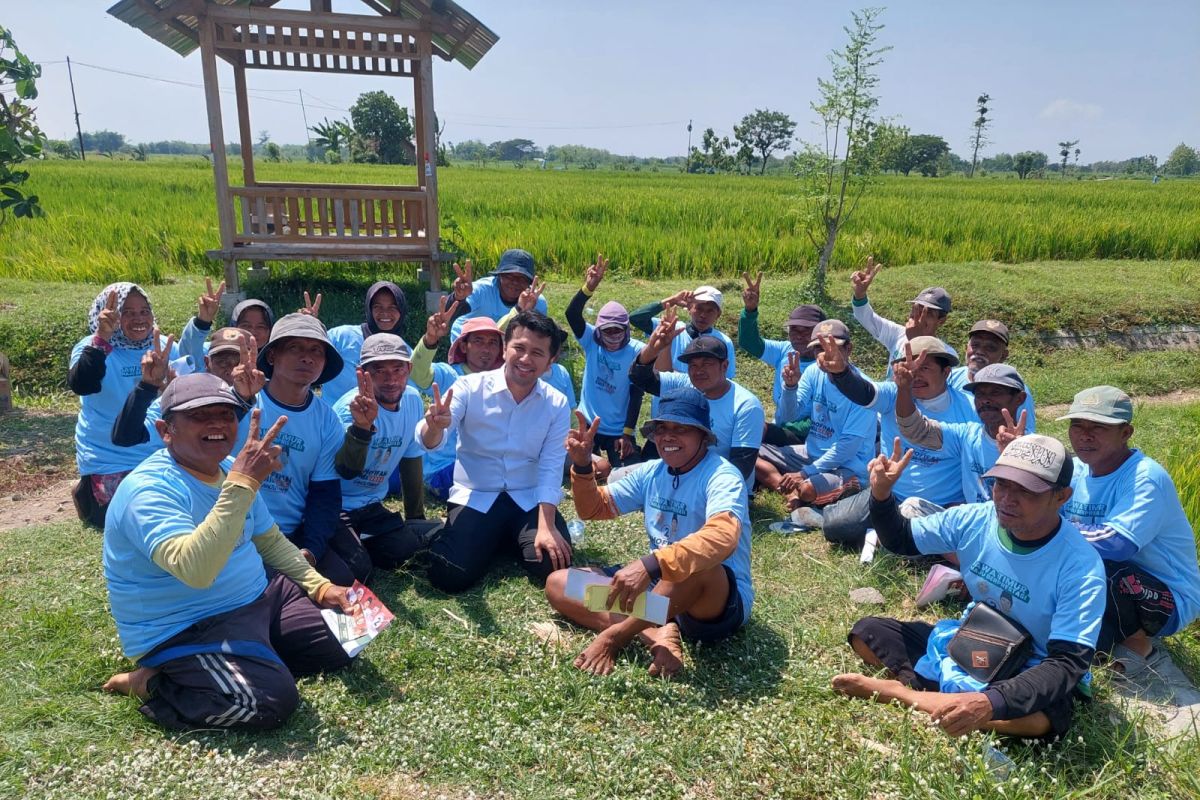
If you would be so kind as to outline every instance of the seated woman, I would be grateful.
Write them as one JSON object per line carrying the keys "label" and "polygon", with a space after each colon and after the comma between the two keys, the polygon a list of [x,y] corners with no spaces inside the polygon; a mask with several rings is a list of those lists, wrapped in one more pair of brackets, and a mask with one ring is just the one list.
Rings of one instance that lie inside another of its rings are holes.
{"label": "seated woman", "polygon": [[80,398],[81,405],[75,432],[77,464],[81,478],[72,492],[75,506],[81,521],[103,528],[106,510],[117,487],[124,476],[158,448],[157,444],[148,442],[136,447],[122,447],[112,443],[111,432],[115,421],[132,389],[137,385],[142,374],[141,363],[157,337],[171,360],[179,354],[169,337],[163,342],[157,328],[148,295],[134,283],[122,282],[109,285],[93,301],[88,317],[89,335],[80,340],[71,351],[67,384]]}

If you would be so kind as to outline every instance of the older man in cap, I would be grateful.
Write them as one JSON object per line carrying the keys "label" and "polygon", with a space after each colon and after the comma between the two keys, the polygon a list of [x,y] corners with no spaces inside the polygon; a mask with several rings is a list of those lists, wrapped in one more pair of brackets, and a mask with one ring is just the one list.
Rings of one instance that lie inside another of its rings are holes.
{"label": "older man in cap", "polygon": [[[979,370],[989,365],[1006,363],[1009,355],[1009,329],[1003,322],[993,319],[978,320],[971,328],[965,352],[965,363],[953,369],[948,382],[951,387],[967,393],[966,384],[975,380],[976,375]],[[1026,432],[1033,433],[1036,427],[1034,397],[1030,388],[1026,385],[1023,389],[1026,396],[1019,409],[1025,413],[1027,421]]]}
{"label": "older man in cap", "polygon": [[[535,276],[535,262],[533,256],[524,249],[513,249],[505,250],[492,274],[473,281],[473,266],[471,261],[466,261],[464,267],[454,264],[457,275],[453,285],[453,297],[457,304],[450,332],[450,342],[457,341],[467,320],[480,317],[487,317],[497,322],[514,308],[522,293],[534,286]],[[539,289],[534,309],[543,314],[549,313],[547,303]]]}
{"label": "older man in cap", "polygon": [[[951,296],[943,287],[929,287],[920,291],[910,303],[910,312],[904,323],[900,324],[881,317],[871,306],[867,293],[883,265],[869,257],[864,269],[854,272],[851,278],[853,288],[852,311],[855,318],[887,351],[892,361],[903,356],[905,341],[922,336],[937,336],[940,329],[945,323],[952,308]],[[957,358],[957,353],[947,345],[947,350]]]}
{"label": "older man in cap", "polygon": [[165,447],[148,458],[121,483],[109,510],[105,527],[103,560],[111,607],[124,654],[138,664],[137,669],[111,677],[103,689],[140,698],[142,714],[167,728],[269,728],[281,725],[299,703],[294,677],[345,667],[350,659],[325,622],[318,607],[349,610],[348,590],[319,575],[279,530],[259,493],[262,482],[281,467],[282,448],[273,442],[289,420],[280,415],[265,434],[260,433],[261,409],[253,410],[248,436],[236,459],[229,460],[244,404],[219,377],[202,373],[176,378],[162,394],[162,418],[155,422]]}
{"label": "older man in cap", "polygon": [[1194,532],[1181,504],[1174,482],[1163,467],[1129,444],[1134,431],[1131,397],[1114,386],[1096,386],[1077,393],[1064,419],[1069,421],[1069,438],[1075,454],[1075,472],[1072,481],[1073,496],[1061,511],[1066,520],[1078,527],[1105,563],[1108,601],[1098,647],[1101,652],[1112,652],[1117,666],[1131,675],[1152,668],[1169,656],[1153,640],[1179,632],[1200,615],[1200,576]]}
{"label": "older man in cap", "polygon": [[[993,501],[962,506],[912,521],[900,514],[892,489],[914,455],[910,450],[903,455],[897,438],[890,456],[882,454],[870,463],[870,512],[883,547],[902,555],[955,553],[976,603],[958,620],[947,620],[934,625],[871,616],[856,623],[849,634],[849,645],[870,667],[887,669],[888,679],[849,673],[834,677],[833,688],[840,693],[887,703],[897,701],[927,715],[953,737],[979,730],[1030,738],[1060,736],[1070,727],[1076,691],[1086,694],[1088,670],[1094,656],[1104,613],[1105,573],[1100,559],[1059,511],[1072,496],[1072,462],[1060,441],[1034,434],[1014,439],[986,476],[994,480]],[[1011,643],[1017,656],[1004,655]]]}

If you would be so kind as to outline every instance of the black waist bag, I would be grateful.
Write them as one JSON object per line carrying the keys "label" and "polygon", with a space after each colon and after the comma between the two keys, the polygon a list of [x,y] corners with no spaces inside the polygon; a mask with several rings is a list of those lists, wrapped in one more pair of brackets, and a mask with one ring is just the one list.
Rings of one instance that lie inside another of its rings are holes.
{"label": "black waist bag", "polygon": [[1010,678],[1017,674],[1032,654],[1033,646],[1031,634],[1020,624],[984,602],[976,602],[949,643],[948,650],[950,657],[971,676],[988,684]]}

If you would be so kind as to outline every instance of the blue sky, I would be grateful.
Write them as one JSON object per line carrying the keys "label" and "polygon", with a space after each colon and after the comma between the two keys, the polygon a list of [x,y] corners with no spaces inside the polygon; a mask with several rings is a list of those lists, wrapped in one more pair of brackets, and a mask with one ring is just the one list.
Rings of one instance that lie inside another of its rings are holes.
{"label": "blue sky", "polygon": [[[445,140],[531,138],[541,145],[576,143],[637,155],[682,155],[687,145],[686,121],[695,121],[695,141],[706,126],[728,135],[742,115],[762,106],[786,112],[799,122],[797,136],[817,140],[810,104],[816,96],[816,79],[829,73],[826,55],[844,42],[854,3],[758,0],[718,3],[676,0],[462,0],[461,4],[499,34],[500,41],[472,72],[456,64],[435,60],[435,104],[446,125]],[[1051,153],[1060,139],[1080,139],[1081,163],[1151,153],[1163,158],[1181,140],[1200,147],[1200,1],[1177,0],[1063,2],[1012,0],[898,0],[887,5],[879,43],[892,46],[880,70],[880,110],[920,133],[941,134],[960,155],[966,153],[977,94],[991,94],[994,121],[987,153],[1036,149]],[[198,85],[201,71],[198,53],[185,59],[107,14],[105,0],[6,0],[2,22],[12,30],[23,50],[40,61],[77,61],[75,79],[84,130],[120,130],[132,141],[208,138],[201,90],[102,71],[99,66]],[[305,132],[296,88],[304,89],[310,125],[325,116],[341,118],[360,92],[383,88],[411,106],[411,83],[406,80],[250,72],[252,126],[282,143],[304,142]],[[52,137],[65,138],[74,131],[65,63],[47,63],[37,104],[41,125]],[[232,95],[225,95],[227,139],[236,131]],[[335,10],[367,10],[358,0],[335,0]],[[223,86],[231,87],[231,73],[223,69]]]}

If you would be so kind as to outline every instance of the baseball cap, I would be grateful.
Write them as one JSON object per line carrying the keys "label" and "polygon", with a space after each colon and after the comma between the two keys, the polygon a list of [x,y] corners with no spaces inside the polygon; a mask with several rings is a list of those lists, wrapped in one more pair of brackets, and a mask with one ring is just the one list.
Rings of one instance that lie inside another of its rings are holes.
{"label": "baseball cap", "polygon": [[1132,399],[1124,392],[1114,386],[1102,385],[1083,390],[1076,394],[1066,415],[1057,418],[1058,420],[1075,419],[1083,419],[1108,424],[1128,423],[1132,421],[1133,415]]}
{"label": "baseball cap", "polygon": [[814,347],[820,345],[820,337],[831,336],[840,344],[844,344],[850,340],[850,333],[846,325],[839,320],[834,319],[822,321],[812,329],[812,339],[807,346]]}
{"label": "baseball cap", "polygon": [[1070,486],[1073,472],[1073,462],[1062,443],[1052,437],[1036,434],[1029,434],[1017,438],[1008,444],[991,469],[983,477],[1000,478],[1013,481],[1029,491],[1039,493]]}
{"label": "baseball cap", "polygon": [[523,249],[514,248],[505,251],[501,256],[496,268],[491,274],[496,275],[508,273],[518,273],[533,281],[535,274],[535,263],[531,254]]}
{"label": "baseball cap", "polygon": [[820,306],[810,304],[796,307],[791,313],[786,323],[785,327],[811,327],[827,319],[826,314]]}
{"label": "baseball cap", "polygon": [[940,287],[929,287],[921,291],[910,303],[917,304],[936,309],[948,314],[951,310],[951,298],[944,288]]}
{"label": "baseball cap", "polygon": [[236,352],[240,354],[246,346],[245,337],[249,335],[241,329],[233,327],[225,327],[212,332],[208,355],[213,356],[225,352]]}
{"label": "baseball cap", "polygon": [[966,391],[973,392],[976,386],[982,384],[1000,385],[1020,391],[1024,391],[1026,387],[1022,377],[1016,369],[1010,365],[1001,363],[987,365],[975,373],[974,379],[963,386]]}
{"label": "baseball cap", "polygon": [[718,338],[710,335],[701,335],[692,341],[679,357],[680,361],[686,363],[693,358],[705,356],[715,358],[723,361],[728,359],[728,350],[724,342]]}
{"label": "baseball cap", "polygon": [[1002,321],[991,319],[977,321],[969,330],[969,335],[979,332],[990,334],[999,338],[1007,345],[1009,342],[1009,331],[1006,325]]}
{"label": "baseball cap", "polygon": [[[918,356],[923,352],[928,352],[930,356],[941,358],[947,362],[949,366],[958,366],[959,360],[956,355],[949,349],[945,343],[936,337],[930,336],[919,336],[908,340],[913,356]],[[893,362],[905,360],[905,354],[902,348],[899,357],[893,358]]]}
{"label": "baseball cap", "polygon": [[717,288],[707,285],[702,285],[693,292],[692,298],[694,302],[711,302],[717,305],[720,310],[723,311],[723,295]]}
{"label": "baseball cap", "polygon": [[359,366],[365,366],[373,362],[386,361],[395,361],[412,362],[412,350],[402,338],[394,334],[386,333],[377,333],[365,338],[360,353]]}
{"label": "baseball cap", "polygon": [[205,372],[185,375],[172,380],[165,389],[160,400],[162,414],[190,410],[213,405],[230,405],[240,410],[245,408],[244,404],[239,400],[230,386],[214,374]]}
{"label": "baseball cap", "polygon": [[259,352],[257,367],[269,380],[273,373],[273,366],[266,357],[283,339],[290,338],[312,339],[323,343],[326,357],[325,367],[313,385],[322,385],[342,372],[344,364],[343,358],[331,342],[324,326],[317,317],[308,314],[292,313],[280,318],[273,328],[268,344]]}
{"label": "baseball cap", "polygon": [[489,317],[475,317],[468,320],[463,326],[458,337],[450,346],[447,357],[447,362],[452,365],[466,362],[466,356],[463,348],[466,337],[470,334],[478,332],[488,332],[496,334],[503,341],[504,334],[496,322]]}
{"label": "baseball cap", "polygon": [[658,413],[644,424],[641,429],[643,436],[649,438],[653,436],[657,423],[670,422],[696,427],[705,432],[709,444],[715,443],[716,437],[710,427],[710,416],[708,404],[698,392],[689,392],[679,395],[661,398],[658,405]]}

